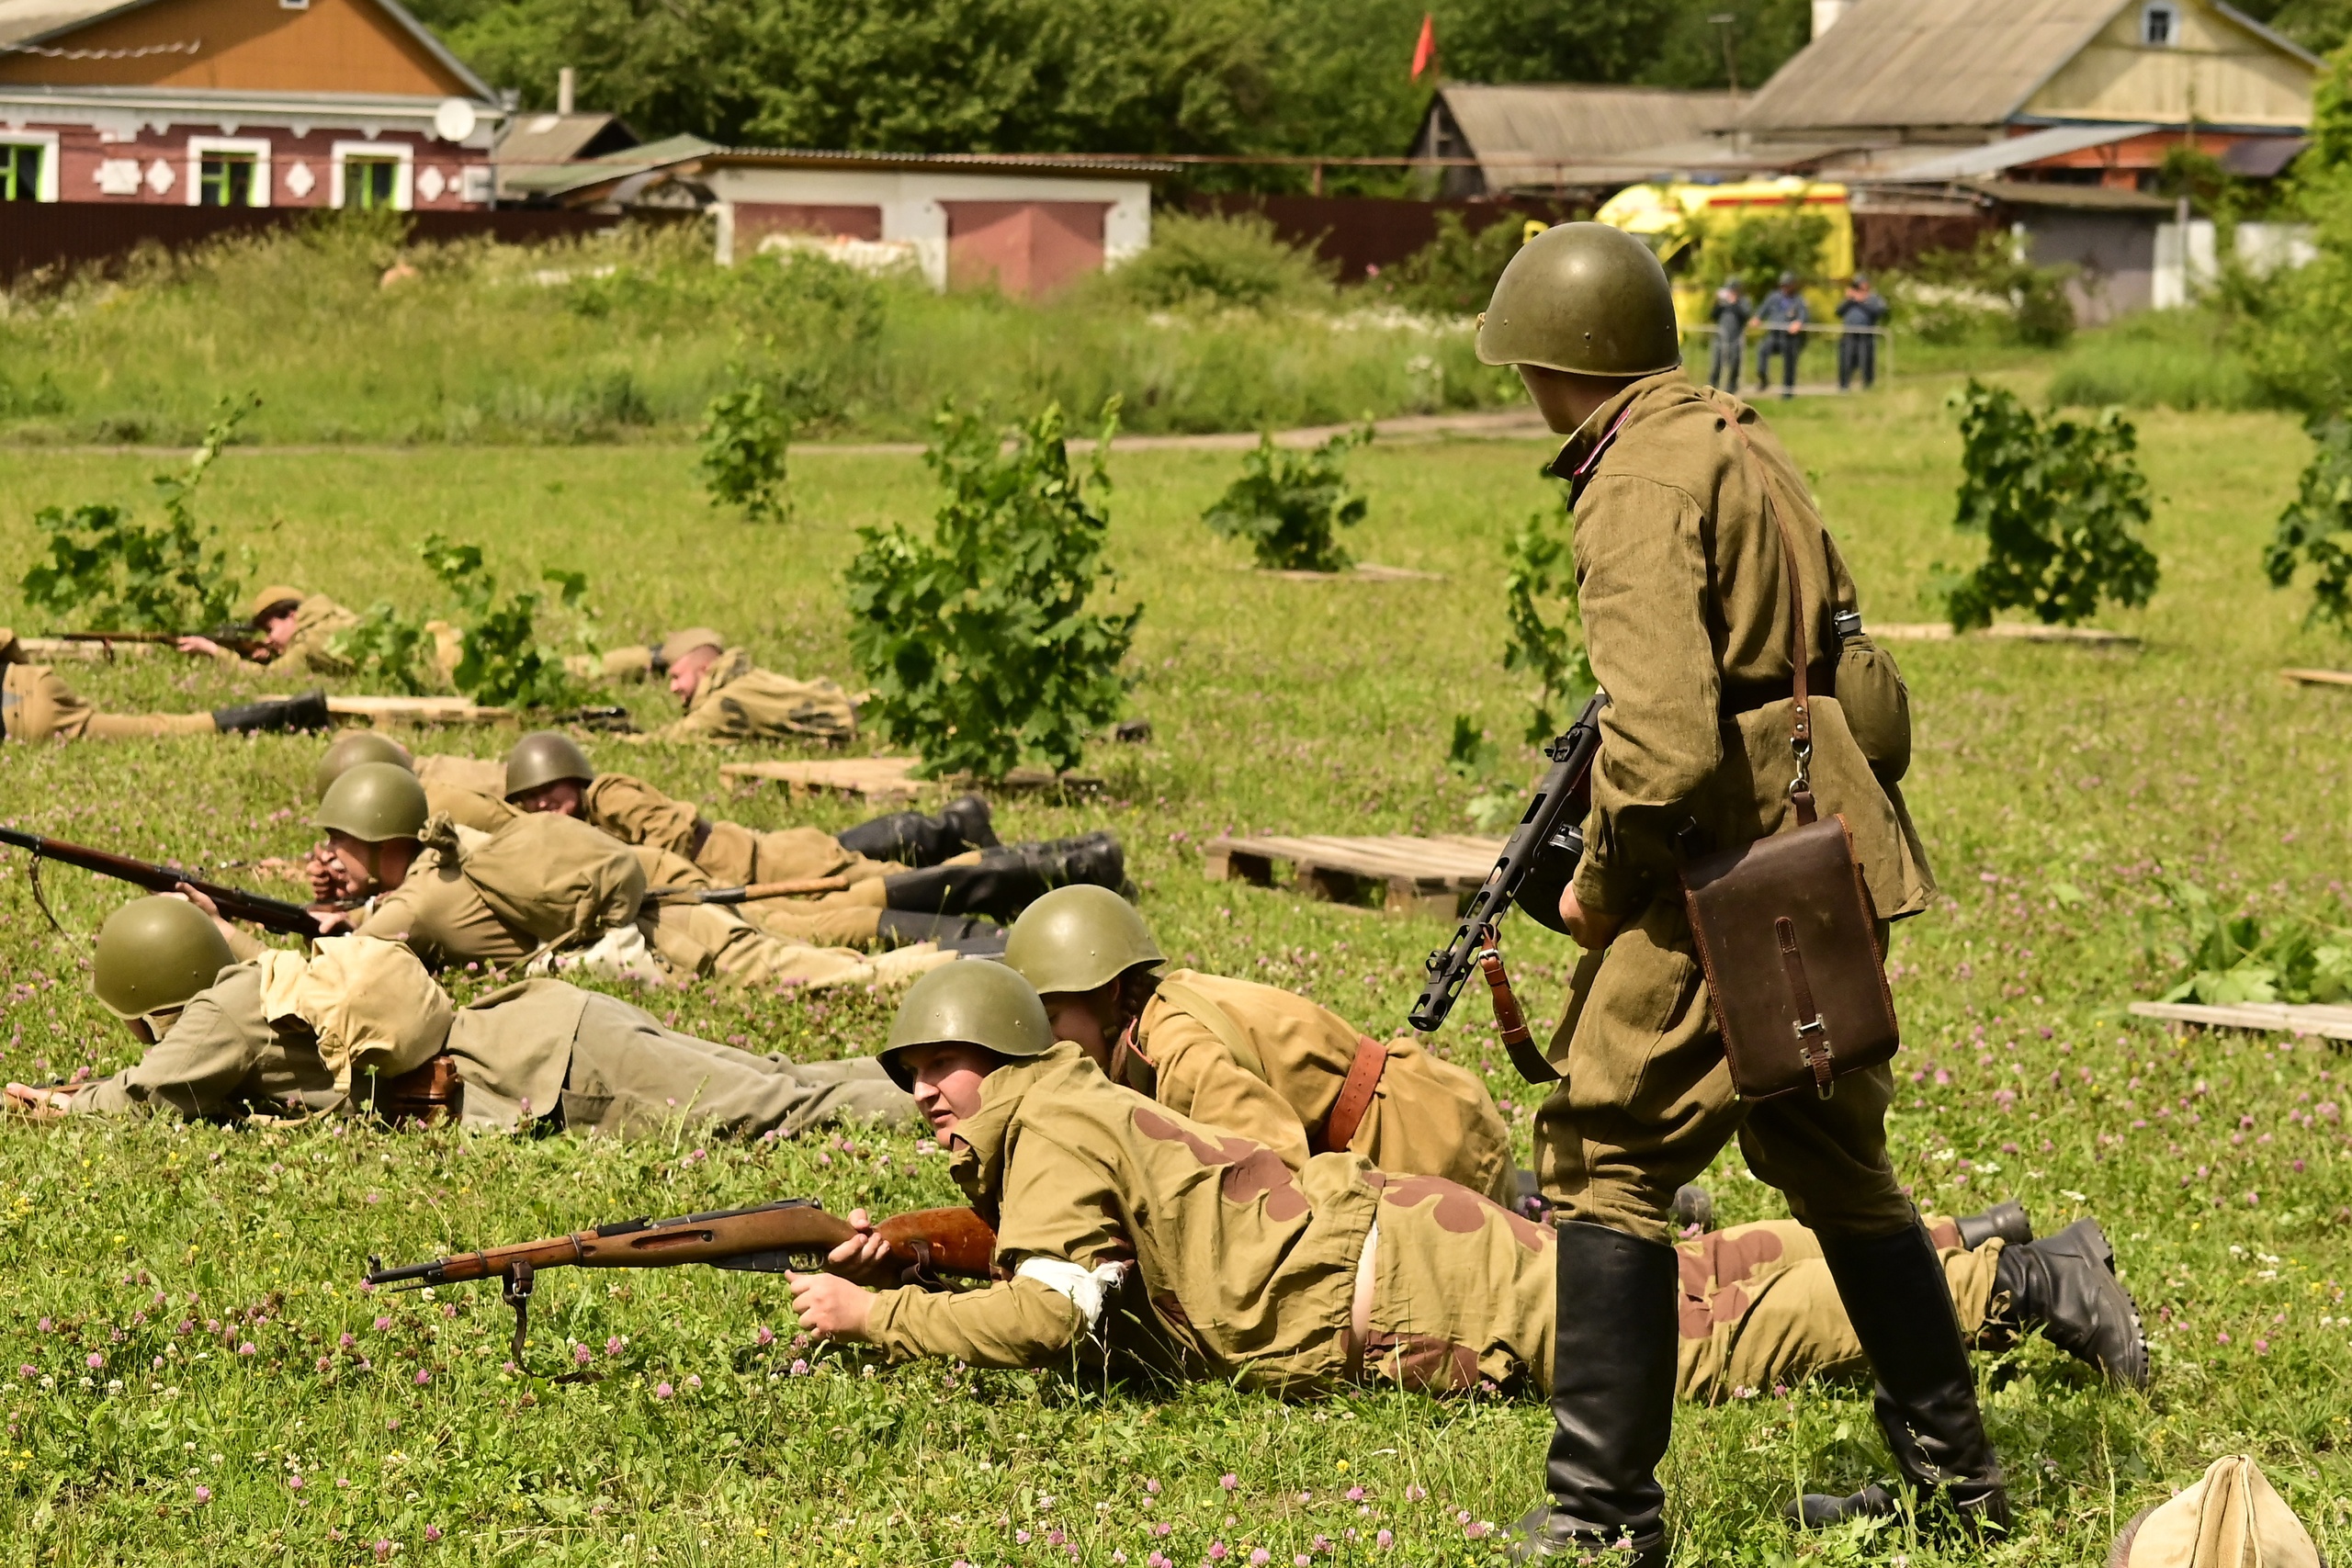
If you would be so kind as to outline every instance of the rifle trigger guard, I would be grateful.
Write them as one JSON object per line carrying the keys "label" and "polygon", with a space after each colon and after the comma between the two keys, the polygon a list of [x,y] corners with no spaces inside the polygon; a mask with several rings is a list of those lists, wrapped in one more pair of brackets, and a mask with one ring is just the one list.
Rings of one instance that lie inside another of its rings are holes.
{"label": "rifle trigger guard", "polygon": [[534,1267],[528,1260],[518,1260],[506,1278],[502,1293],[503,1302],[514,1309],[515,1316],[510,1356],[519,1369],[523,1366],[530,1300],[534,1288]]}
{"label": "rifle trigger guard", "polygon": [[933,1250],[929,1239],[918,1236],[909,1244],[915,1261],[900,1274],[902,1284],[937,1290],[944,1284],[933,1270]]}

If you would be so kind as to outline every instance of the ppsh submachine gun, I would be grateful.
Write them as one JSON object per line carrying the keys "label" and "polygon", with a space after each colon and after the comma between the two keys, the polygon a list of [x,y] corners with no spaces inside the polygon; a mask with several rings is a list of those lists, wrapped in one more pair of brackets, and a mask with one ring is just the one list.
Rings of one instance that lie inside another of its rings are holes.
{"label": "ppsh submachine gun", "polygon": [[209,898],[223,917],[276,931],[316,938],[321,930],[313,912],[339,906],[307,906],[201,879],[184,869],[164,863],[142,861],[85,845],[0,826],[0,845],[28,851],[32,857],[29,880],[37,905],[61,931],[64,929],[51,912],[39,880],[42,861],[52,860],[162,893],[173,892],[183,884]]}
{"label": "ppsh submachine gun", "polygon": [[1531,1083],[1549,1082],[1559,1077],[1537,1049],[1511,987],[1498,946],[1498,925],[1516,904],[1539,924],[1566,935],[1557,908],[1583,854],[1582,821],[1590,805],[1589,775],[1600,745],[1600,716],[1609,700],[1605,692],[1594,694],[1571,728],[1544,749],[1550,764],[1489,875],[1476,891],[1448,947],[1432,953],[1426,963],[1428,981],[1408,1017],[1410,1029],[1427,1035],[1442,1026],[1475,966],[1488,984],[1503,1043],[1518,1071]]}
{"label": "ppsh submachine gun", "polygon": [[[655,1268],[698,1264],[729,1269],[770,1272],[822,1270],[831,1249],[858,1233],[847,1220],[827,1212],[814,1200],[791,1199],[750,1208],[659,1219],[638,1219],[564,1235],[437,1258],[427,1263],[388,1269],[371,1256],[365,1283],[372,1289],[413,1290],[496,1278],[503,1281],[502,1300],[515,1312],[511,1359],[522,1366],[529,1303],[537,1272],[553,1267]],[[874,1228],[888,1246],[888,1260],[908,1283],[935,1283],[941,1277],[991,1278],[995,1230],[971,1208],[944,1208],[912,1212],[884,1221]]]}

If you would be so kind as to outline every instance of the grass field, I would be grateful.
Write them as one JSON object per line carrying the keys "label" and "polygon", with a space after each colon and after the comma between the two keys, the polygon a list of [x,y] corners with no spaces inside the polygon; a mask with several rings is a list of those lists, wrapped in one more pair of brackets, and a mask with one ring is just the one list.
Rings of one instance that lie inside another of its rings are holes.
{"label": "grass field", "polygon": [[[940,1161],[902,1139],[703,1146],[684,1136],[623,1145],[311,1126],[231,1130],[158,1123],[0,1129],[0,1562],[1101,1563],[1483,1561],[1534,1493],[1545,1411],[1535,1402],[1373,1395],[1288,1404],[1212,1387],[1171,1394],[1045,1376],[896,1370],[797,1348],[781,1281],[699,1270],[542,1280],[530,1364],[544,1373],[584,1348],[602,1381],[564,1385],[503,1371],[508,1315],[487,1288],[371,1300],[355,1288],[367,1254],[402,1260],[611,1219],[802,1195],[888,1210],[953,1198]],[[2352,1152],[2340,1122],[2345,1062],[2309,1042],[2165,1034],[2121,1012],[2160,982],[2144,952],[2159,873],[2194,879],[2230,903],[2343,919],[2346,694],[2288,689],[2280,664],[2346,662],[2259,580],[2257,550],[2305,456],[2294,426],[2274,415],[2149,413],[2141,422],[2165,585],[2149,608],[2107,620],[2146,639],[2128,654],[1998,643],[1901,644],[1920,741],[1908,791],[1948,896],[1893,951],[1907,1039],[1894,1158],[1923,1206],[1962,1213],[2014,1192],[2049,1230],[2087,1212],[2106,1222],[2152,1327],[2159,1381],[2146,1397],[2111,1392],[2039,1342],[1981,1367],[2026,1528],[2007,1546],[1952,1555],[1892,1529],[1803,1540],[1774,1517],[1798,1482],[1844,1488],[1885,1468],[1862,1393],[1809,1387],[1683,1413],[1668,1470],[1680,1563],[2098,1563],[2121,1520],[2230,1450],[2254,1451],[2333,1556],[2352,1551]],[[1114,458],[1113,560],[1146,612],[1132,661],[1149,744],[1100,749],[1101,800],[1000,806],[1008,838],[1115,827],[1161,940],[1184,961],[1300,987],[1374,1030],[1398,1026],[1439,925],[1202,880],[1198,844],[1221,829],[1460,830],[1474,789],[1442,766],[1453,715],[1477,714],[1521,770],[1522,697],[1499,671],[1501,541],[1508,524],[1550,501],[1533,443],[1378,446],[1352,460],[1373,508],[1351,546],[1362,558],[1444,573],[1436,582],[1289,582],[1250,574],[1196,519],[1237,468],[1232,454],[1162,450]],[[585,569],[609,636],[713,619],[782,670],[848,675],[838,580],[859,523],[928,514],[928,474],[911,458],[798,454],[796,525],[760,531],[708,513],[682,447],[232,454],[209,482],[204,509],[280,574],[345,600],[432,603],[413,542],[433,528],[488,544],[497,559]],[[315,742],[268,739],[100,745],[0,757],[0,819],[230,870],[300,850]],[[1804,400],[1771,414],[1813,476],[1877,622],[1917,621],[1931,565],[1969,556],[1948,525],[1958,444],[1929,380],[1860,401]],[[136,1047],[85,993],[85,946],[50,932],[17,863],[0,862],[0,1067],[19,1079],[114,1067]],[[871,1051],[888,1003],[861,994],[805,1001],[711,990],[663,993],[649,1004],[700,1032],[812,1056]],[[152,459],[0,450],[0,558],[25,559],[37,505],[138,495]],[[216,706],[247,689],[153,660],[69,671],[108,705]],[[597,757],[758,824],[787,819],[780,798],[722,799],[713,753],[598,741]],[[1486,1073],[1524,1138],[1533,1106],[1468,1004],[1443,1047]],[[1566,944],[1521,925],[1511,941],[1534,1011],[1558,997]],[[48,895],[70,929],[90,931],[122,890],[52,870]],[[1709,1179],[1732,1220],[1782,1212],[1730,1155]]]}

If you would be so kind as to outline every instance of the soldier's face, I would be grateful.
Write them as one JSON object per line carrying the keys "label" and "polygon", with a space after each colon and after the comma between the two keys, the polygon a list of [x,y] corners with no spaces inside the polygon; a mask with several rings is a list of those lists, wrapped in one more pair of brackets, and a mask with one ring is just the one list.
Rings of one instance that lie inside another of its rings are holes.
{"label": "soldier's face", "polygon": [[1058,1041],[1077,1043],[1101,1066],[1108,1069],[1111,1055],[1110,1040],[1117,1031],[1115,995],[1118,982],[1114,981],[1093,991],[1080,993],[1051,993],[1042,998],[1054,1036]]}
{"label": "soldier's face", "polygon": [[688,653],[670,666],[669,685],[673,693],[683,704],[692,699],[701,676],[719,656],[720,649],[706,647]]}
{"label": "soldier's face", "polygon": [[290,643],[297,628],[298,617],[294,611],[288,610],[265,620],[263,624],[264,635],[270,645],[282,649]]}
{"label": "soldier's face", "polygon": [[553,813],[576,818],[583,817],[584,790],[578,780],[556,780],[512,797],[511,803],[522,811]]}
{"label": "soldier's face", "polygon": [[996,1056],[978,1045],[961,1043],[946,1043],[910,1047],[905,1052],[906,1065],[912,1078],[912,1096],[944,1145],[961,1122],[977,1116],[981,1107],[981,1083],[997,1064]]}
{"label": "soldier's face", "polygon": [[366,897],[400,888],[421,845],[415,839],[397,839],[371,844],[340,832],[330,831],[325,848],[328,858],[342,873],[340,879],[348,896]]}

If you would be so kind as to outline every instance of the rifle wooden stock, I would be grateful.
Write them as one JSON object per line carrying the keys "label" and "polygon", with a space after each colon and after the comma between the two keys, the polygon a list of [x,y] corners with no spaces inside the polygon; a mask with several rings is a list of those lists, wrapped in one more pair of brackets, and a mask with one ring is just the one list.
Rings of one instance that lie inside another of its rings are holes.
{"label": "rifle wooden stock", "polygon": [[25,850],[34,857],[36,869],[42,859],[56,861],[166,894],[185,883],[211,899],[222,916],[273,930],[316,937],[320,929],[309,907],[207,881],[170,865],[136,860],[91,847],[0,826],[0,844]]}
{"label": "rifle wooden stock", "polygon": [[[846,1220],[825,1211],[813,1200],[788,1200],[748,1209],[626,1222],[564,1235],[447,1257],[404,1268],[382,1269],[374,1258],[365,1281],[372,1286],[409,1284],[411,1288],[503,1278],[554,1267],[654,1268],[695,1264],[762,1272],[822,1269],[829,1251],[856,1233]],[[996,1233],[972,1209],[945,1207],[895,1216],[874,1227],[889,1245],[889,1260],[910,1277],[933,1273],[979,1279],[990,1277]]]}
{"label": "rifle wooden stock", "polygon": [[643,897],[646,902],[662,903],[734,905],[765,898],[813,895],[845,890],[849,886],[846,876],[828,876],[773,882],[724,888],[701,888],[681,885],[650,887]]}
{"label": "rifle wooden stock", "polygon": [[183,637],[200,636],[249,660],[264,660],[276,649],[266,637],[254,635],[249,628],[221,628],[201,633],[172,632],[93,632],[55,634],[56,641],[79,642],[175,645]]}

